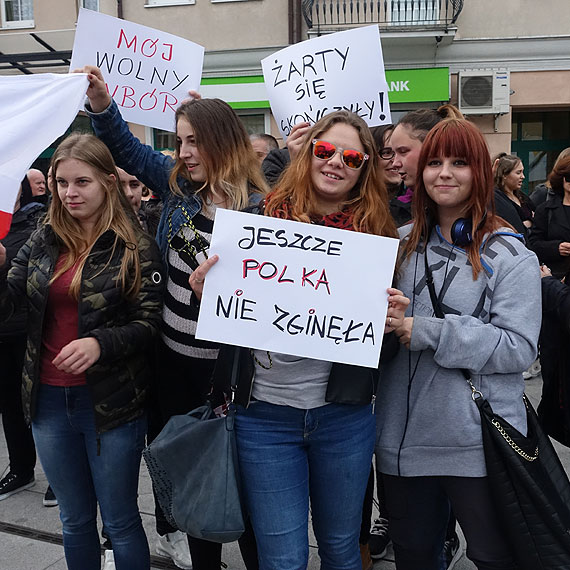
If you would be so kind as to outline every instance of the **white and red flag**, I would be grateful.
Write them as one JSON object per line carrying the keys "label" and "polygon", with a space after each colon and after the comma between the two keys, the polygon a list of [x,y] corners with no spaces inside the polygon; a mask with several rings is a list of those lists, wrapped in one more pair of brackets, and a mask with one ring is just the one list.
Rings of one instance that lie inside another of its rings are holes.
{"label": "white and red flag", "polygon": [[88,85],[87,74],[36,74],[20,76],[0,76],[0,240],[8,233],[21,181],[33,162],[51,143],[64,134],[82,107]]}

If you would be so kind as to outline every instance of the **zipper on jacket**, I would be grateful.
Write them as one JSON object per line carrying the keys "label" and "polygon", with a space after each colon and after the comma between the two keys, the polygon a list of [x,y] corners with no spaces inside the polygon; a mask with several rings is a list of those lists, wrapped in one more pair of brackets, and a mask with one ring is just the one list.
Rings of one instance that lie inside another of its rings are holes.
{"label": "zipper on jacket", "polygon": [[[41,382],[40,375],[40,367],[42,343],[42,337],[40,334],[40,344],[38,347],[37,357],[34,367],[34,377],[31,379],[32,383],[32,387],[30,395],[30,422],[34,416],[37,400],[37,391]],[[59,255],[59,247],[57,250],[52,246],[47,246],[45,250],[49,258],[51,265],[48,272],[48,290],[49,288],[49,282],[54,274],[56,262]],[[43,325],[48,301],[48,297],[47,293],[44,297],[41,309],[41,315],[38,329],[43,332]],[[32,251],[30,251],[30,260],[31,258]],[[44,240],[45,238],[45,231],[44,233]]]}

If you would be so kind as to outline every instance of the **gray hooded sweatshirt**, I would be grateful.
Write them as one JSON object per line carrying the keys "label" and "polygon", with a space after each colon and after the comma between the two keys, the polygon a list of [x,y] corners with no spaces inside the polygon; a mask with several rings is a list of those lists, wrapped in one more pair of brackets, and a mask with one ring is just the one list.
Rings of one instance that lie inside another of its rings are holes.
{"label": "gray hooded sweatshirt", "polygon": [[[526,415],[522,397],[524,386],[522,374],[536,358],[541,319],[541,290],[539,264],[535,255],[510,231],[505,229],[488,235],[481,248],[483,270],[473,282],[472,268],[465,251],[448,243],[437,228],[432,232],[428,247],[428,258],[437,295],[443,289],[441,297],[445,318],[435,318],[426,282],[423,252],[416,252],[402,263],[397,286],[412,300],[405,316],[414,316],[410,351],[402,346],[396,358],[382,367],[377,399],[377,459],[382,473],[404,476],[448,476],[481,477],[486,475],[479,411],[471,396],[471,390],[460,369],[469,369],[473,383],[490,403],[494,411],[526,435]],[[400,230],[404,241],[412,226]]]}

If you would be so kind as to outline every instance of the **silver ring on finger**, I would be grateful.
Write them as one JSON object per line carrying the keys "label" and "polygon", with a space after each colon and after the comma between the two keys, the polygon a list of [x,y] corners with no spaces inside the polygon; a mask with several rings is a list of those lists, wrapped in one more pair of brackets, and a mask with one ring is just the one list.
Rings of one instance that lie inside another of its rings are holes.
{"label": "silver ring on finger", "polygon": [[388,323],[391,328],[392,325],[392,319],[391,315],[388,319]]}

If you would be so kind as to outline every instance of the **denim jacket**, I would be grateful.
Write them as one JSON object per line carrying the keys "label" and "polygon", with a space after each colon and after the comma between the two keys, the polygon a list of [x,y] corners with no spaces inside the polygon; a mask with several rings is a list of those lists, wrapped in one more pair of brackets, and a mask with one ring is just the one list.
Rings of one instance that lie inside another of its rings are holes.
{"label": "denim jacket", "polygon": [[[149,146],[142,143],[131,133],[127,124],[123,119],[116,103],[113,100],[109,107],[100,113],[93,113],[87,103],[86,110],[90,117],[95,134],[108,146],[117,166],[135,176],[156,194],[164,204],[157,232],[156,239],[165,263],[169,244],[168,238],[176,235],[186,220],[182,207],[186,210],[188,216],[192,218],[201,211],[202,203],[196,191],[202,186],[179,176],[177,182],[184,195],[180,196],[172,193],[169,183],[170,174],[175,164],[174,160]],[[169,233],[169,222],[172,226]]]}

